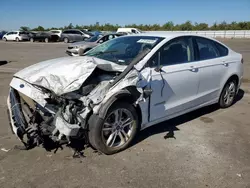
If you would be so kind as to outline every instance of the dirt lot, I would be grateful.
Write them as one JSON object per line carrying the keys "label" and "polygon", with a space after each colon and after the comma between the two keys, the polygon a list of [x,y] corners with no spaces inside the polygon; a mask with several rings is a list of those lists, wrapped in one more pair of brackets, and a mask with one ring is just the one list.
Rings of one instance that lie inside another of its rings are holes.
{"label": "dirt lot", "polygon": [[67,45],[58,43],[57,44],[4,42],[0,41],[0,63],[4,64],[0,66],[0,147],[0,187],[23,187],[27,188],[40,187],[107,187],[111,188],[126,187],[136,188],[151,187],[187,187],[236,188],[241,187],[250,188],[250,93],[250,40],[236,39],[232,40],[222,40],[234,50],[243,54],[245,60],[244,65],[245,74],[242,87],[236,102],[233,106],[227,109],[219,109],[215,106],[210,106],[163,123],[156,125],[141,132],[134,144],[127,150],[113,156],[100,155],[89,148],[84,153],[86,157],[82,159],[71,159],[72,152],[68,147],[58,151],[56,154],[47,152],[40,147],[29,151],[21,151],[13,148],[20,144],[16,137],[11,133],[6,113],[6,101],[8,90],[8,85],[14,72],[22,68],[43,60],[64,56]]}

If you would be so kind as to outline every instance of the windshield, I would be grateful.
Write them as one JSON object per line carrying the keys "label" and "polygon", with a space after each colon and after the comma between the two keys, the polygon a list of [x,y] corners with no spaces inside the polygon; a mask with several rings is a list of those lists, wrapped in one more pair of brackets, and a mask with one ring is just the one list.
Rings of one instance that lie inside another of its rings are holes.
{"label": "windshield", "polygon": [[102,37],[102,35],[96,35],[88,39],[85,39],[85,41],[90,42],[94,42],[98,40],[98,39]]}
{"label": "windshield", "polygon": [[110,61],[118,64],[125,65],[129,65],[132,60],[141,52],[145,50],[147,48],[151,49],[155,47],[159,42],[163,40],[164,39],[160,37],[144,36],[128,36],[124,37],[119,37],[112,40],[110,40],[96,47],[84,54],[85,55],[87,56],[91,56]]}

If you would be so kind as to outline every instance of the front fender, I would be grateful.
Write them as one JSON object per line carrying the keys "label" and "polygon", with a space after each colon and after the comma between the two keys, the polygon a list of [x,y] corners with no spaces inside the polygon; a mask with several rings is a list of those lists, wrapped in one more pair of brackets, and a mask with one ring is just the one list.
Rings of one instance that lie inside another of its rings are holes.
{"label": "front fender", "polygon": [[101,105],[98,112],[99,117],[104,119],[108,110],[113,103],[114,105],[114,101],[115,102],[120,98],[125,97],[129,97],[133,98],[132,94],[127,90],[121,90],[119,91],[110,97],[105,103],[101,104]]}

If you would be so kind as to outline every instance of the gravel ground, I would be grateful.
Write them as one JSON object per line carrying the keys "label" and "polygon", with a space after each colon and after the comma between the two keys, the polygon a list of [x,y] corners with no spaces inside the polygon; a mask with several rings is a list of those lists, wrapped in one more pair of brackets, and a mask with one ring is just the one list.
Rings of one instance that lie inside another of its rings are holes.
{"label": "gravel ground", "polygon": [[14,72],[29,65],[48,59],[64,56],[67,45],[60,43],[47,44],[41,43],[17,42],[6,42],[0,41],[0,65],[0,90],[0,187],[23,187],[28,188],[41,187],[75,187],[107,187],[111,188],[128,187],[134,188],[153,187],[184,187],[239,188],[250,188],[250,103],[250,40],[238,39],[229,40],[221,40],[237,52],[243,53],[244,59],[244,67],[245,73],[242,88],[235,104],[227,109],[219,109],[215,106],[210,106],[159,124],[142,131],[130,148],[120,153],[111,156],[101,155],[89,148],[84,152],[85,158],[72,159],[72,152],[68,147],[55,153],[47,152],[42,148],[38,148],[28,151],[20,151],[13,147],[20,144],[16,137],[11,133],[6,113],[6,101],[8,90],[8,85]]}

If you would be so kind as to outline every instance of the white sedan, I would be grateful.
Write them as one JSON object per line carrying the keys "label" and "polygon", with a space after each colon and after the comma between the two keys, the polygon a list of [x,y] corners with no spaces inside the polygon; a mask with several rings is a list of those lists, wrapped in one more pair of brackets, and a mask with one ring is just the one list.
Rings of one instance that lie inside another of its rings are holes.
{"label": "white sedan", "polygon": [[11,120],[12,130],[22,141],[28,149],[41,144],[46,148],[48,144],[54,142],[56,146],[65,143],[77,150],[75,142],[89,145],[106,154],[112,154],[127,148],[139,131],[151,126],[202,107],[217,103],[222,108],[226,108],[232,105],[239,89],[243,74],[243,61],[242,56],[216,40],[200,36],[181,34],[167,34],[143,33],[145,34],[131,35],[117,38],[106,42],[96,47],[79,57],[64,57],[43,62],[24,69],[15,74],[10,84],[10,94],[7,102]]}

